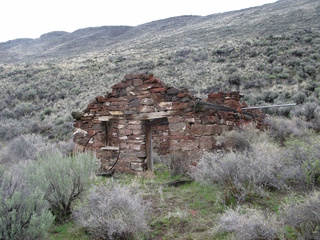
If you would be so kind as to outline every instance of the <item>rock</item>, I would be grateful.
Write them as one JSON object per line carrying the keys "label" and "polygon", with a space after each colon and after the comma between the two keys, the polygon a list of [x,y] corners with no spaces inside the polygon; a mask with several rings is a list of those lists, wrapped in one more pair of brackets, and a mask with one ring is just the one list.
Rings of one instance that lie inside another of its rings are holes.
{"label": "rock", "polygon": [[150,113],[155,112],[155,107],[154,106],[150,106],[144,105],[145,106],[140,106],[140,113]]}
{"label": "rock", "polygon": [[172,87],[167,89],[167,94],[171,95],[180,93],[180,90],[176,88]]}
{"label": "rock", "polygon": [[143,98],[140,102],[140,104],[145,105],[153,105],[154,103],[153,99],[151,98]]}

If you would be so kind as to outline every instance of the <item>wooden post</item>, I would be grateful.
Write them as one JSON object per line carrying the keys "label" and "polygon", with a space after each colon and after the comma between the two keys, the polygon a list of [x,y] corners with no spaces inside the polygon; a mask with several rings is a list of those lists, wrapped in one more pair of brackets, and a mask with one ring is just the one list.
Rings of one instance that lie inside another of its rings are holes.
{"label": "wooden post", "polygon": [[151,129],[152,131],[152,126],[148,124],[146,124],[145,127],[146,134],[145,137],[146,148],[147,160],[147,170],[152,171],[153,171],[153,155],[152,140],[152,136]]}
{"label": "wooden post", "polygon": [[105,146],[108,146],[109,142],[108,141],[108,129],[109,131],[108,127],[109,123],[108,122],[104,122],[105,130]]}

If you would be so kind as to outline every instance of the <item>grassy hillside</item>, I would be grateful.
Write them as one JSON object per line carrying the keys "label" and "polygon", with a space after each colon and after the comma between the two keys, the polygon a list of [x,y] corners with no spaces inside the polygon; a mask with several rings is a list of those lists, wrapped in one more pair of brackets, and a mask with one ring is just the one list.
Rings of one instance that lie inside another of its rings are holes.
{"label": "grassy hillside", "polygon": [[168,84],[178,87],[186,87],[199,96],[204,98],[206,93],[213,91],[238,89],[246,95],[245,100],[253,105],[292,102],[303,104],[310,102],[319,105],[320,81],[320,2],[315,0],[281,0],[275,3],[253,8],[203,17],[197,16],[182,16],[151,22],[135,27],[106,27],[82,29],[72,33],[54,32],[42,35],[39,39],[20,39],[0,44],[0,139],[8,140],[22,133],[42,133],[50,137],[64,139],[72,130],[71,112],[81,110],[97,95],[104,95],[110,86],[121,80],[127,72],[151,72]]}

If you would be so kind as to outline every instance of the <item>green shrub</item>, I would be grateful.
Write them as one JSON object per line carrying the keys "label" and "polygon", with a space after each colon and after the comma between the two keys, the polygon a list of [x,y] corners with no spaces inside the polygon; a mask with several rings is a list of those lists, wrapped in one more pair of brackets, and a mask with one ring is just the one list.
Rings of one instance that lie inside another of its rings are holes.
{"label": "green shrub", "polygon": [[63,222],[68,218],[71,213],[71,205],[73,201],[80,197],[82,193],[88,189],[91,181],[90,179],[95,171],[96,165],[96,158],[90,154],[86,153],[79,154],[74,156],[64,157],[61,152],[55,151],[57,152],[51,152],[46,155],[40,156],[37,161],[29,166],[28,171],[31,176],[31,182],[45,192],[45,199],[49,202],[51,210],[58,222]]}
{"label": "green shrub", "polygon": [[44,200],[44,193],[37,187],[33,187],[26,183],[26,179],[22,175],[17,172],[9,173],[11,172],[5,172],[3,168],[0,167],[0,239],[11,239],[9,240],[18,239],[45,239],[47,231],[53,223],[54,218],[50,212],[48,202]]}
{"label": "green shrub", "polygon": [[139,195],[134,193],[127,187],[121,187],[117,185],[106,186],[97,186],[92,189],[85,200],[74,209],[73,214],[75,221],[87,230],[91,236],[97,239],[143,239],[149,230],[147,223],[148,204],[144,203],[142,199]]}

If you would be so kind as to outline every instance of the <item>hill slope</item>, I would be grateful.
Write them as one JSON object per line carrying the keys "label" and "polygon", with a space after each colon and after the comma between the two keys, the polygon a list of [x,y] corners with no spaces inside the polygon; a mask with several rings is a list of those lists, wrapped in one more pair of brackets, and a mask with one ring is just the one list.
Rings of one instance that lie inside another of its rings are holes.
{"label": "hill slope", "polygon": [[55,32],[44,34],[38,39],[21,39],[0,43],[0,118],[2,123],[0,127],[0,138],[9,139],[21,133],[32,132],[48,133],[63,139],[72,128],[71,111],[83,109],[91,99],[98,95],[103,95],[111,85],[121,80],[124,75],[129,72],[150,71],[167,83],[179,87],[187,87],[200,96],[210,91],[238,89],[246,95],[246,101],[252,104],[274,103],[295,101],[299,103],[312,102],[319,104],[320,84],[320,2],[316,0],[281,0],[275,3],[243,10],[205,16],[183,16],[160,20],[133,27],[125,26],[110,26],[81,29],[72,33],[62,32]]}
{"label": "hill slope", "polygon": [[263,36],[273,34],[281,34],[299,29],[311,28],[319,28],[320,10],[318,1],[312,0],[302,0],[298,1],[286,0],[281,0],[275,3],[243,10],[219,14],[210,15],[205,17],[193,16],[189,16],[175,17],[144,24],[136,27],[122,26],[107,26],[81,29],[71,33],[63,32],[55,32],[44,34],[38,39],[21,39],[0,43],[0,58],[2,62],[26,61],[66,57],[71,55],[73,56],[90,52],[104,50],[107,48],[122,47],[126,44],[139,48],[147,46],[156,47],[160,42],[162,46],[171,47],[181,46],[181,43],[188,45],[212,44],[226,39],[235,38],[246,38],[249,36]]}

